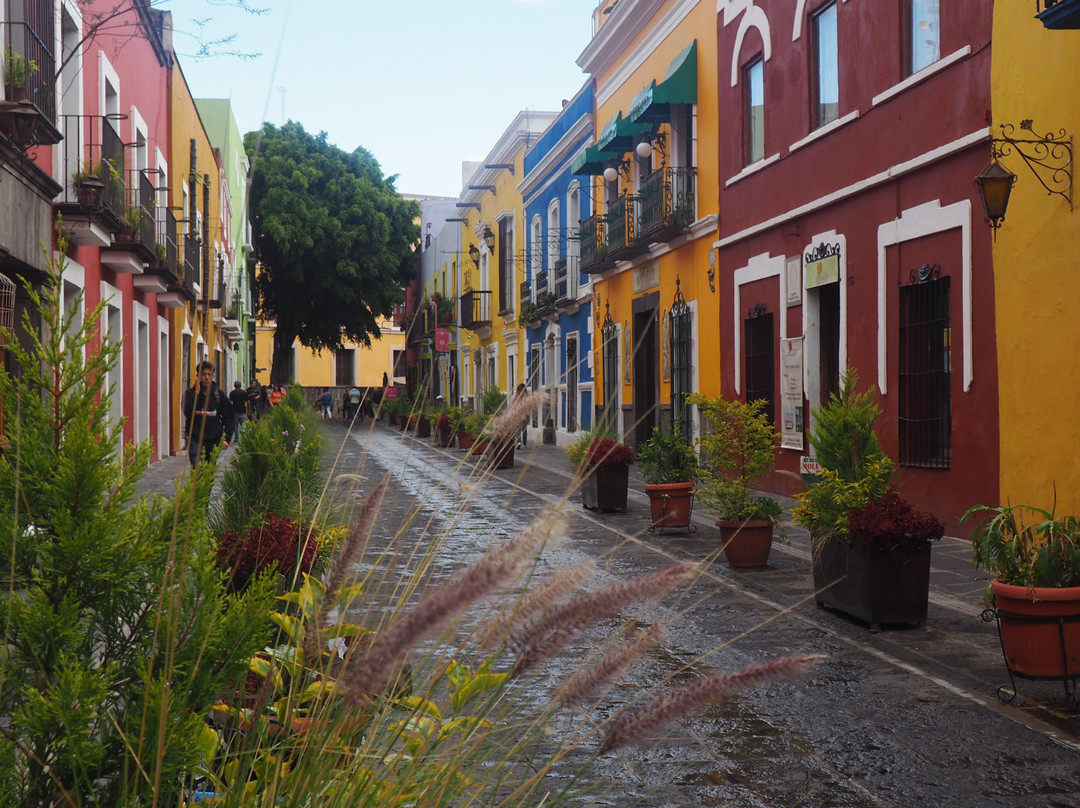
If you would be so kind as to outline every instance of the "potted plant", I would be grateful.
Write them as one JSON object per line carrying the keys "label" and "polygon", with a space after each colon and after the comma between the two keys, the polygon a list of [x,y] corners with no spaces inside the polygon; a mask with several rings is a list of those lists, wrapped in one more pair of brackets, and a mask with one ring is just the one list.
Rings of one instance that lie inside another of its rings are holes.
{"label": "potted plant", "polygon": [[72,186],[79,204],[85,206],[95,206],[100,203],[105,184],[102,178],[102,168],[100,164],[92,164],[88,162],[72,174]]}
{"label": "potted plant", "polygon": [[794,512],[795,522],[809,530],[811,537],[812,569],[817,605],[827,606],[867,622],[873,632],[885,625],[903,623],[923,626],[927,614],[931,543],[943,536],[944,525],[932,515],[916,510],[889,486],[895,466],[881,447],[874,428],[881,411],[874,402],[874,389],[856,394],[857,374],[849,368],[842,377],[840,395],[832,394],[826,404],[815,410],[809,438],[822,469],[819,480],[798,496],[799,503]]}
{"label": "potted plant", "polygon": [[629,467],[634,461],[633,450],[603,429],[599,429],[594,432],[585,431],[567,449],[567,455],[575,472],[581,479],[582,507],[599,512],[612,511],[626,512],[627,506],[628,481]]}
{"label": "potted plant", "polygon": [[[474,447],[474,454],[488,453],[492,467],[499,469],[512,468],[514,464],[515,430],[502,428],[506,425],[499,426],[498,416],[502,414],[506,406],[507,394],[494,385],[486,389],[482,397],[482,412],[483,424],[476,436]],[[497,436],[491,432],[492,424],[501,430]]]}
{"label": "potted plant", "polygon": [[749,402],[692,394],[687,401],[698,407],[707,425],[699,440],[700,466],[696,494],[704,504],[717,512],[724,552],[729,565],[739,567],[764,566],[767,562],[772,546],[774,527],[782,511],[779,501],[767,496],[752,496],[749,486],[773,470],[779,435],[763,411],[764,400]]}
{"label": "potted plant", "polygon": [[428,411],[427,415],[435,443],[440,446],[447,447],[451,445],[453,438],[450,417],[444,400],[439,396],[433,408]]}
{"label": "potted plant", "polygon": [[519,326],[524,327],[539,327],[541,320],[538,307],[536,304],[530,301],[526,301],[521,304],[519,318]]}
{"label": "potted plant", "polygon": [[39,69],[35,60],[27,58],[21,54],[14,51],[10,46],[6,46],[4,53],[3,77],[5,88],[5,96],[8,101],[20,101],[26,99],[28,95],[27,81]]}
{"label": "potted plant", "polygon": [[645,484],[645,490],[650,499],[652,522],[649,530],[668,528],[688,528],[691,533],[695,530],[691,522],[694,489],[694,482],[698,474],[698,461],[693,447],[686,442],[678,429],[665,436],[658,428],[654,428],[650,437],[638,448],[637,459]]}
{"label": "potted plant", "polygon": [[1049,510],[1029,505],[974,506],[960,520],[977,520],[972,539],[975,562],[993,576],[990,588],[1003,652],[1009,672],[1025,678],[1073,680],[1080,678],[1080,519],[1074,516],[1057,516],[1056,503]]}

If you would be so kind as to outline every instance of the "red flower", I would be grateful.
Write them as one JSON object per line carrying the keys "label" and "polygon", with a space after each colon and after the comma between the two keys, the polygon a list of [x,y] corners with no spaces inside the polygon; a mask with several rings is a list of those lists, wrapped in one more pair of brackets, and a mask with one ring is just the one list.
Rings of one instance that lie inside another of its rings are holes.
{"label": "red flower", "polygon": [[634,461],[634,455],[631,448],[610,438],[603,438],[592,443],[589,447],[586,457],[586,465],[589,470],[600,468],[605,469],[625,465],[631,465]]}
{"label": "red flower", "polygon": [[270,512],[263,524],[248,528],[242,537],[236,530],[227,531],[219,540],[217,555],[218,565],[229,571],[235,587],[242,587],[257,574],[271,567],[276,567],[281,574],[291,578],[296,571],[309,572],[314,563],[318,545],[306,526]]}
{"label": "red flower", "polygon": [[865,507],[853,510],[848,523],[848,531],[853,538],[868,542],[883,542],[904,539],[919,541],[939,540],[944,534],[944,524],[932,514],[917,510],[894,490],[890,489],[881,499],[870,502]]}

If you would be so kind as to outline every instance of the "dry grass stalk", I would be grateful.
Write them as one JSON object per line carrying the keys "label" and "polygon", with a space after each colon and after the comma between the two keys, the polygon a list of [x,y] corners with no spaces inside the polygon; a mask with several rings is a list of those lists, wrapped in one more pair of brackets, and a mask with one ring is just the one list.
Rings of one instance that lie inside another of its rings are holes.
{"label": "dry grass stalk", "polygon": [[535,620],[528,623],[511,637],[510,646],[519,654],[513,669],[513,675],[519,675],[535,667],[558,651],[571,638],[593,622],[612,615],[630,603],[663,595],[696,575],[699,566],[692,563],[685,563],[608,586],[594,593],[583,594],[555,607]]}
{"label": "dry grass stalk", "polygon": [[546,581],[535,588],[525,592],[510,609],[494,615],[483,627],[478,637],[479,647],[488,649],[496,647],[505,641],[512,626],[551,609],[559,599],[585,582],[596,570],[595,564],[590,561],[578,565],[571,569],[554,574]]}
{"label": "dry grass stalk", "polygon": [[621,713],[612,725],[600,749],[599,754],[611,752],[623,747],[641,744],[649,740],[649,735],[662,726],[686,713],[724,698],[737,690],[757,685],[767,680],[793,675],[800,672],[809,662],[822,658],[815,655],[787,657],[749,666],[736,674],[722,672],[701,678],[682,687],[664,691],[642,707]]}
{"label": "dry grass stalk", "polygon": [[445,584],[422,598],[412,609],[396,619],[384,630],[375,635],[365,653],[354,655],[345,672],[343,685],[353,697],[361,697],[380,692],[404,661],[409,651],[422,641],[443,631],[471,605],[518,580],[529,563],[533,561],[557,528],[561,534],[562,519],[546,519],[533,522],[526,530],[510,541],[490,547],[479,560],[461,571]]}
{"label": "dry grass stalk", "polygon": [[662,639],[663,632],[659,623],[654,623],[647,631],[635,631],[629,641],[621,642],[602,656],[597,662],[574,672],[560,687],[556,694],[556,700],[563,705],[572,707],[581,706],[589,702],[600,689],[614,680]]}
{"label": "dry grass stalk", "polygon": [[515,439],[516,431],[521,425],[540,405],[545,400],[546,394],[542,392],[529,392],[523,395],[512,397],[505,408],[490,421],[485,430],[485,436],[492,444]]}

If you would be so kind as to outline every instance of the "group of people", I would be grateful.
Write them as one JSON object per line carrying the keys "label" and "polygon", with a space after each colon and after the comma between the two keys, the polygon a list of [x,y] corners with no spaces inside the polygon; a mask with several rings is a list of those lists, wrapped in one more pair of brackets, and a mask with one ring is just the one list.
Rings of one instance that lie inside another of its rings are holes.
{"label": "group of people", "polygon": [[200,459],[209,460],[218,444],[223,448],[239,440],[242,425],[249,419],[255,419],[279,403],[286,396],[286,388],[282,385],[261,386],[254,378],[245,390],[240,380],[235,381],[233,390],[226,396],[215,381],[216,369],[213,363],[204,360],[198,367],[196,383],[186,391],[183,404],[189,461],[194,468]]}
{"label": "group of people", "polygon": [[[355,384],[345,393],[342,405],[342,414],[345,421],[352,422],[358,418],[362,420],[364,416],[363,395]],[[317,408],[321,417],[328,419],[333,417],[333,396],[330,389],[326,389],[320,396],[317,403]]]}

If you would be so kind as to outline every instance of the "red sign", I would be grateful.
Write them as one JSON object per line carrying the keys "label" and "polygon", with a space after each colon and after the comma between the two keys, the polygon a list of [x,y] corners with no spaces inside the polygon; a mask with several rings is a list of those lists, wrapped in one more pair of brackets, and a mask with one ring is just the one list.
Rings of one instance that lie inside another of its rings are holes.
{"label": "red sign", "polygon": [[449,331],[445,328],[435,328],[435,350],[441,352],[447,351],[449,343]]}

